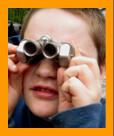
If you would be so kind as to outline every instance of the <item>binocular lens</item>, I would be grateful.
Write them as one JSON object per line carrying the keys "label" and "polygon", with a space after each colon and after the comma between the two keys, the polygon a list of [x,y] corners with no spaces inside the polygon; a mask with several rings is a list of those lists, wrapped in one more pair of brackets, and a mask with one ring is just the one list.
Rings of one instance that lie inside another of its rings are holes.
{"label": "binocular lens", "polygon": [[26,54],[33,55],[37,50],[36,45],[35,44],[31,42],[27,42],[24,47],[24,48]]}
{"label": "binocular lens", "polygon": [[56,47],[52,44],[46,44],[46,45],[43,50],[44,55],[46,55],[48,57],[52,57],[56,55],[57,53],[57,47]]}

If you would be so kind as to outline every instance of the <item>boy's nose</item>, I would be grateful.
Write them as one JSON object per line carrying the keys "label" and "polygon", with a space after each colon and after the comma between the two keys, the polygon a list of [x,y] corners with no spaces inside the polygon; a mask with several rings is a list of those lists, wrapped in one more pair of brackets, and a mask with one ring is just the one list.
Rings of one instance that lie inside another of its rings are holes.
{"label": "boy's nose", "polygon": [[37,76],[44,78],[51,78],[55,79],[57,76],[57,66],[56,65],[52,60],[44,59],[45,60],[41,60],[38,65],[35,72]]}

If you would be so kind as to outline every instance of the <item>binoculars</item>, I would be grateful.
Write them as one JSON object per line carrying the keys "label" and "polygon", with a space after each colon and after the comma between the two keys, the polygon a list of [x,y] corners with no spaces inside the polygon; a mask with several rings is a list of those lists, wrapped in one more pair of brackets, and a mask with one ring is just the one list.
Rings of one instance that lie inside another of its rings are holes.
{"label": "binoculars", "polygon": [[49,59],[51,59],[55,61],[62,67],[68,67],[70,59],[75,55],[75,51],[73,47],[68,43],[60,43],[54,42],[50,36],[46,35],[47,36],[43,36],[38,40],[37,41],[29,40],[26,39],[22,40],[17,48],[17,56],[19,60],[23,63],[27,63],[29,64],[36,63],[40,60],[44,58]]}

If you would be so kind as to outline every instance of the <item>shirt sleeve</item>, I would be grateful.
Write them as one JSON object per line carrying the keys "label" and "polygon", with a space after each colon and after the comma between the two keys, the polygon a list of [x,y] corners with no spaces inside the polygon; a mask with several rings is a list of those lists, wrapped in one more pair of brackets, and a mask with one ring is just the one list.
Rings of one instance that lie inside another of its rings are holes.
{"label": "shirt sleeve", "polygon": [[106,125],[102,124],[102,126],[100,123],[102,119],[102,113],[100,112],[105,112],[102,109],[102,104],[100,103],[96,104],[94,104],[83,107],[71,109],[72,110],[65,111],[56,115],[52,118],[52,121],[55,127],[58,128],[98,128]]}

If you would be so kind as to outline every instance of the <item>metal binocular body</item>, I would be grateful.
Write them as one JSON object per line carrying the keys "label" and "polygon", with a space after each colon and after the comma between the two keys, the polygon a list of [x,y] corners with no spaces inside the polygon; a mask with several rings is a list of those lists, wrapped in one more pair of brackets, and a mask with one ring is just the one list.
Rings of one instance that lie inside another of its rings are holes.
{"label": "metal binocular body", "polygon": [[51,37],[47,36],[43,36],[38,40],[36,41],[24,39],[25,40],[22,40],[17,48],[17,55],[20,61],[24,63],[33,64],[31,63],[36,63],[40,60],[44,58],[49,59],[51,59],[55,61],[62,67],[68,67],[70,59],[75,55],[75,51],[73,47],[68,43],[57,43],[53,41]]}

